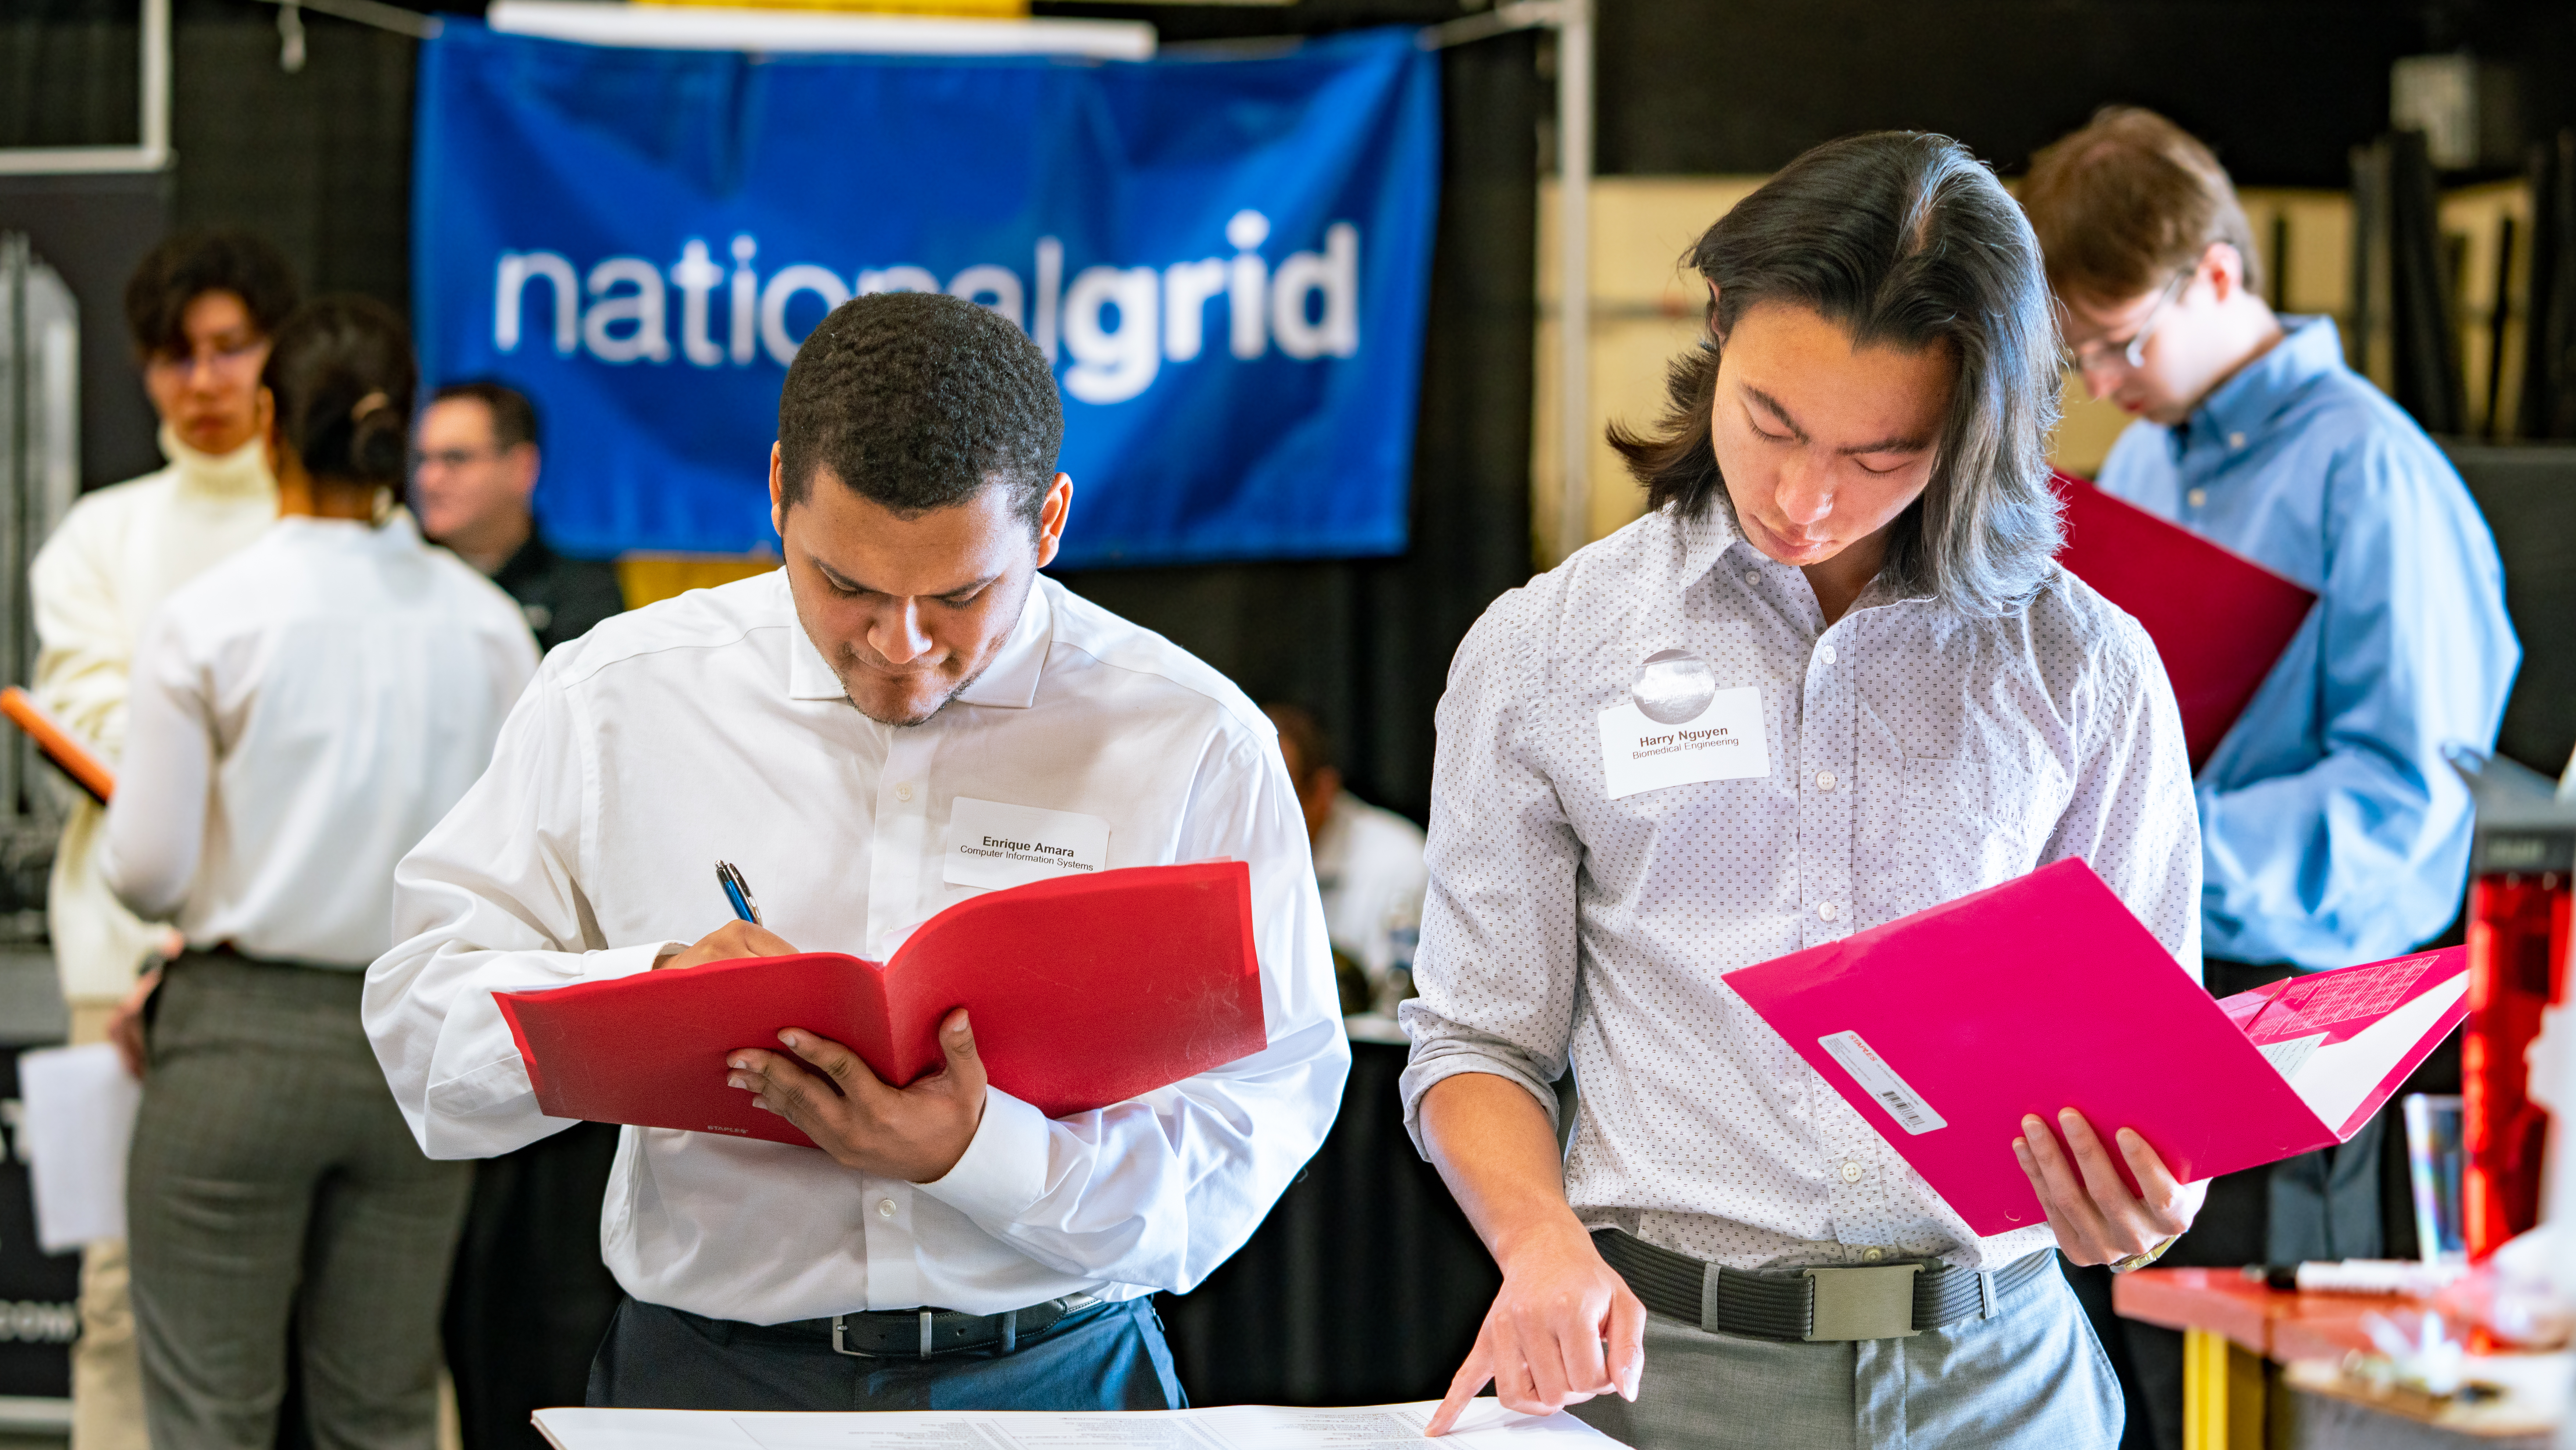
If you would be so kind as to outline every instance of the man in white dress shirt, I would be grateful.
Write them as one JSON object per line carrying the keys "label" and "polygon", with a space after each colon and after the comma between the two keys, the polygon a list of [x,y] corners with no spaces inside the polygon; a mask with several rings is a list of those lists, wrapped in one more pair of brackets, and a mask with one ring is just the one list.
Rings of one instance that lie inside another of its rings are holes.
{"label": "man in white dress shirt", "polygon": [[[1505,1280],[1434,1429],[1488,1379],[1514,1409],[1566,1406],[1638,1450],[1910,1445],[2109,1448],[2120,1440],[2120,1395],[2056,1262],[2142,1264],[2188,1225],[2199,1201],[2133,1133],[2066,1113],[1990,1150],[2029,1175],[2050,1223],[1983,1239],[1719,975],[1848,935],[2071,857],[2086,860],[2190,972],[2198,972],[2199,841],[2178,711],[2155,651],[2137,624],[2052,563],[2058,537],[2042,448],[2057,391],[2054,330],[2033,237],[2009,197],[1965,149],[1941,137],[1882,132],[1811,150],[1715,224],[1694,251],[1711,296],[1706,341],[1672,373],[1671,408],[1654,437],[1612,434],[1649,490],[1650,512],[1494,605],[1462,644],[1439,710],[1427,905],[1404,1096],[1414,1132],[1495,1255]],[[1632,765],[1640,735],[1687,723],[1762,745],[1743,750]],[[1570,1057],[1581,1093],[1570,1146],[1559,1159],[1551,1087]],[[1817,1296],[1857,1283],[1881,1309],[1830,1323]],[[1974,1013],[1978,1003],[1934,997],[1924,1013]],[[2135,1171],[2143,1198],[2120,1183],[2113,1151]]]}
{"label": "man in white dress shirt", "polygon": [[[1038,576],[1065,529],[1073,487],[1053,466],[1063,422],[1050,366],[1023,334],[990,312],[935,294],[883,294],[846,303],[809,335],[786,379],[770,483],[784,569],[619,616],[552,654],[505,730],[490,772],[398,872],[395,948],[372,969],[366,1016],[381,1059],[424,1150],[439,1158],[499,1154],[570,1125],[542,1115],[491,994],[803,949],[885,958],[913,926],[967,896],[952,824],[1000,814],[1107,838],[1092,869],[1235,857],[1250,864],[1268,1046],[1254,1055],[1115,1106],[1054,1121],[985,1081],[962,1010],[942,1024],[945,1070],[901,1089],[880,1083],[844,1047],[794,1030],[731,1055],[726,1080],[792,1120],[827,1151],[667,1130],[626,1129],[602,1221],[604,1256],[629,1296],[593,1364],[591,1404],[712,1409],[1153,1408],[1182,1402],[1149,1293],[1190,1289],[1244,1242],[1333,1122],[1348,1060],[1298,806],[1265,719],[1201,662]],[[767,926],[728,921],[712,869],[734,861],[754,886]]]}

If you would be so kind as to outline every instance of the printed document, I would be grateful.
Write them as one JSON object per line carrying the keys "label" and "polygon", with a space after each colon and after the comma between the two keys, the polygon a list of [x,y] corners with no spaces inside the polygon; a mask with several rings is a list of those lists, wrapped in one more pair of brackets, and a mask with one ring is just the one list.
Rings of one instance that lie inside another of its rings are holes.
{"label": "printed document", "polygon": [[141,1084],[128,1073],[113,1046],[97,1045],[26,1052],[18,1062],[24,1117],[20,1138],[29,1166],[39,1245],[47,1253],[67,1252],[93,1241],[126,1238],[125,1195],[127,1155],[139,1106]]}
{"label": "printed document", "polygon": [[[1437,1402],[1327,1410],[1242,1406],[1143,1412],[928,1412],[756,1413],[568,1408],[536,1411],[535,1425],[556,1450],[933,1450],[1424,1450],[1423,1431]],[[1615,1443],[1567,1413],[1535,1418],[1506,1410],[1493,1398],[1474,1400],[1442,1443],[1460,1450],[1615,1450]]]}

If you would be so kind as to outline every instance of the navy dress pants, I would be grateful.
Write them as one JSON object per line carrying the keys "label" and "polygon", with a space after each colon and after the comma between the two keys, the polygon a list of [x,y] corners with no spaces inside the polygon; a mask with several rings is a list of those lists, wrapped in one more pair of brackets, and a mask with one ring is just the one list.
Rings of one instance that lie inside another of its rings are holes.
{"label": "navy dress pants", "polygon": [[995,1348],[956,1351],[928,1358],[847,1356],[833,1350],[828,1334],[712,1319],[628,1298],[620,1307],[591,1367],[588,1406],[732,1411],[1145,1410],[1186,1407],[1161,1326],[1148,1297],[1097,1306],[1072,1314],[1036,1339],[1023,1338],[1011,1354]]}

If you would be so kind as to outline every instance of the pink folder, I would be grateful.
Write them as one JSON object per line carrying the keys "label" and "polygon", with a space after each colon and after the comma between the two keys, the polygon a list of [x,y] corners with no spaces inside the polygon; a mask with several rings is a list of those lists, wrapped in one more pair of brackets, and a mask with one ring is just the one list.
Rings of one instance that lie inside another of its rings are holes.
{"label": "pink folder", "polygon": [[2043,1210],[2009,1147],[2027,1112],[2055,1127],[2058,1109],[2076,1107],[2106,1139],[2122,1125],[2136,1129],[2183,1182],[2257,1166],[2347,1140],[2468,1011],[2465,949],[2455,948],[2306,976],[2215,1002],[2082,860],[2070,860],[1838,941],[1728,973],[1723,978],[1982,1236],[2044,1222]]}

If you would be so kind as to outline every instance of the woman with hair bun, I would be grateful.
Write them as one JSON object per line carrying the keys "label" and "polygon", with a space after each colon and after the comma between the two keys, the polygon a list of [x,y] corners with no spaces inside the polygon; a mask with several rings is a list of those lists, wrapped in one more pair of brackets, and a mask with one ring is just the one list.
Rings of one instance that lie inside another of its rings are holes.
{"label": "woman with hair bun", "polygon": [[312,302],[280,327],[262,373],[261,403],[281,518],[253,543],[172,595],[145,628],[137,653],[125,766],[107,820],[103,875],[138,915],[175,921],[188,947],[116,1029],[147,1066],[128,1184],[134,1302],[149,1427],[155,1450],[264,1450],[274,1444],[290,1322],[299,1330],[306,1418],[317,1446],[430,1447],[434,1437],[440,1298],[470,1186],[468,1166],[421,1156],[371,1051],[359,1017],[365,967],[389,948],[393,867],[482,773],[503,719],[539,663],[520,610],[480,573],[425,543],[394,499],[403,482],[417,370],[403,323],[380,303],[341,297]]}

